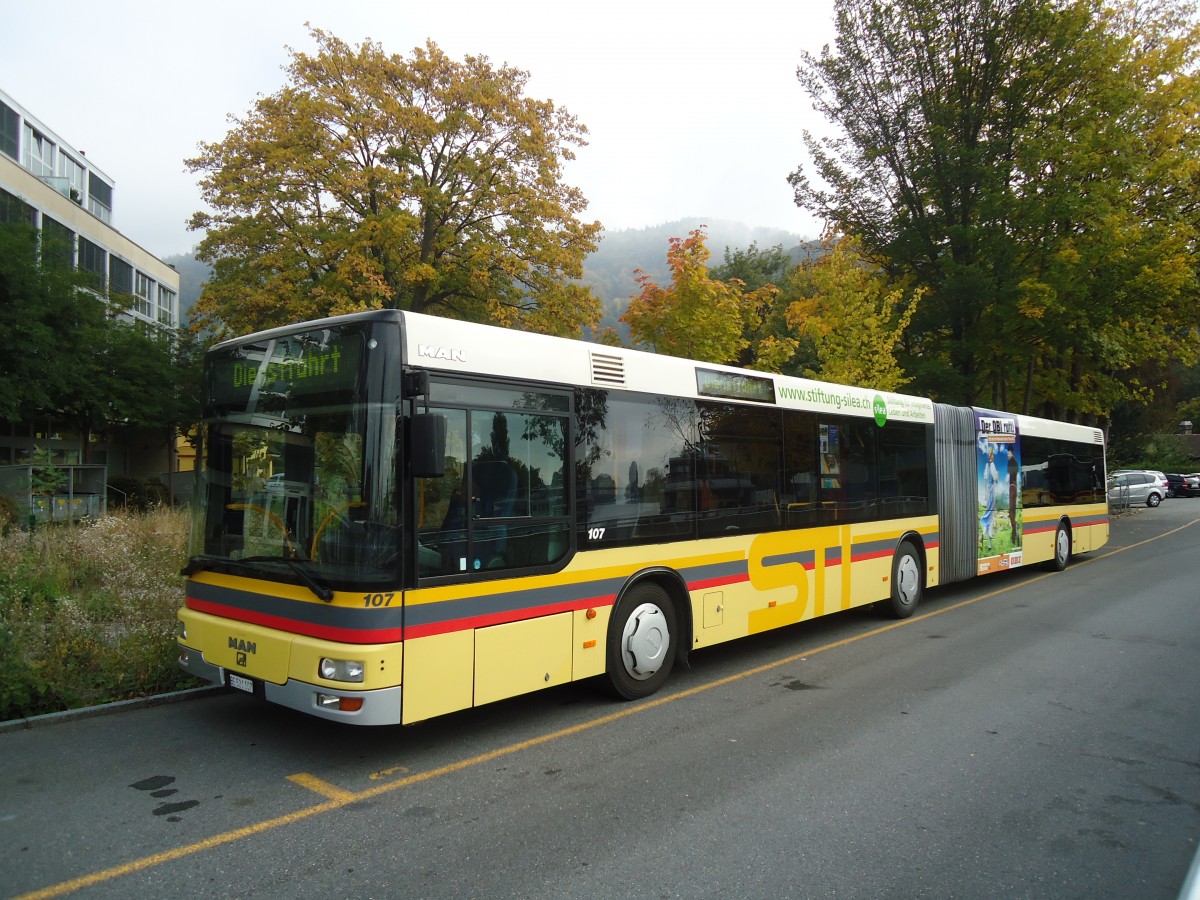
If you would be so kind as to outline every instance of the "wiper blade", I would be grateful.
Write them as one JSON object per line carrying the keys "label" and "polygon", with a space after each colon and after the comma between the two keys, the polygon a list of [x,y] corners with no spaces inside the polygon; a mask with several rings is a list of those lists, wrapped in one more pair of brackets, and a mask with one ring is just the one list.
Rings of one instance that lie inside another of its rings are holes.
{"label": "wiper blade", "polygon": [[209,568],[212,566],[213,561],[197,557],[191,557],[181,570],[179,574],[186,577]]}
{"label": "wiper blade", "polygon": [[334,596],[334,591],[326,584],[317,578],[304,564],[305,560],[300,560],[285,556],[261,555],[229,560],[231,565],[266,562],[283,563],[302,580],[305,585],[320,599],[326,603],[331,602]]}

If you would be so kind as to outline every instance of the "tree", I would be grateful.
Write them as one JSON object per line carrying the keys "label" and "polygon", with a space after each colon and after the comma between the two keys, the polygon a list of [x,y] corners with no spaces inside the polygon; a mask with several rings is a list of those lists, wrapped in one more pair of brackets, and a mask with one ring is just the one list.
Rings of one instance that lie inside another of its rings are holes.
{"label": "tree", "polygon": [[121,425],[150,430],[167,429],[174,433],[174,426],[185,425],[198,420],[196,405],[189,403],[182,390],[186,378],[195,379],[195,369],[185,365],[184,357],[178,353],[175,335],[110,314],[97,331],[81,372],[81,379],[59,403],[55,411],[58,416],[76,424],[83,438],[85,457],[93,429]]}
{"label": "tree", "polygon": [[780,244],[764,251],[753,241],[747,249],[725,249],[723,263],[710,269],[710,277],[725,282],[737,281],[758,300],[746,313],[744,321],[744,336],[747,342],[737,361],[741,366],[788,374],[801,374],[817,362],[811,340],[788,336],[787,308],[797,299],[790,287],[797,265]]}
{"label": "tree", "polygon": [[578,220],[587,203],[579,190],[562,183],[563,165],[585,141],[586,129],[562,108],[524,96],[528,73],[472,56],[455,63],[431,41],[405,59],[367,41],[355,48],[319,29],[311,29],[318,53],[291,52],[287,85],[256,103],[219,143],[204,144],[187,165],[201,177],[202,196],[213,211],[194,214],[190,227],[208,230],[197,251],[215,270],[197,305],[198,323],[220,333],[239,332],[295,320],[371,308],[400,308],[469,320],[488,321],[556,334],[575,334],[598,317],[599,305],[589,292],[569,282],[582,274],[582,259],[595,248],[600,225]]}
{"label": "tree", "polygon": [[1197,155],[1200,150],[1200,83],[1194,75],[1200,38],[1189,7],[1170,2],[1148,7],[1120,3],[1101,10],[1082,45],[1075,90],[1058,97],[1041,127],[1023,140],[1016,162],[1025,179],[1013,223],[1022,245],[1030,248],[1012,319],[1011,340],[1027,337],[1024,370],[1018,369],[1025,405],[1053,415],[1083,414],[1106,419],[1124,401],[1146,403],[1165,393],[1175,361],[1190,365],[1197,360],[1197,206],[1200,201]]}
{"label": "tree", "polygon": [[807,296],[790,304],[787,314],[787,324],[814,339],[820,365],[807,374],[828,381],[895,392],[911,381],[897,361],[896,351],[918,306],[923,290],[919,288],[910,295],[902,288],[890,288],[883,272],[863,258],[859,243],[854,239],[843,239],[833,244],[829,253],[814,261],[802,264],[792,277],[797,290]]}
{"label": "tree", "polygon": [[703,227],[692,231],[687,238],[670,238],[667,259],[672,281],[667,289],[658,285],[640,268],[634,273],[641,290],[632,300],[621,321],[627,323],[634,341],[666,354],[724,364],[736,362],[742,352],[751,346],[745,335],[747,319],[761,306],[769,305],[770,297],[779,290],[769,283],[749,292],[744,283],[735,278],[724,281],[712,278],[706,265],[710,256]]}
{"label": "tree", "polygon": [[982,402],[1072,417],[1102,417],[1116,403],[1142,389],[1127,376],[1147,359],[1191,351],[1196,323],[1194,268],[1197,139],[1196,33],[1178,3],[1141,6],[1047,0],[838,0],[836,50],[806,56],[798,74],[819,108],[843,133],[835,138],[806,138],[822,188],[799,169],[791,177],[798,203],[820,213],[841,233],[860,235],[865,253],[885,261],[892,278],[928,286],[929,295],[916,312],[902,351],[920,389],[951,402]]}
{"label": "tree", "polygon": [[83,377],[83,369],[91,349],[91,337],[103,321],[103,305],[84,289],[79,273],[48,258],[43,262],[37,229],[25,224],[0,222],[0,317],[5,322],[6,340],[0,343],[0,418],[14,423],[58,406]]}
{"label": "tree", "polygon": [[39,234],[33,227],[0,223],[0,313],[7,323],[8,339],[0,348],[0,418],[15,422],[47,415],[74,426],[82,435],[81,446],[85,462],[93,429],[116,425],[155,428],[192,420],[197,410],[192,391],[183,394],[184,374],[196,381],[197,357],[180,355],[178,343],[168,333],[130,321],[121,314],[128,306],[129,297],[103,298],[84,286],[85,278],[51,247],[39,246]]}

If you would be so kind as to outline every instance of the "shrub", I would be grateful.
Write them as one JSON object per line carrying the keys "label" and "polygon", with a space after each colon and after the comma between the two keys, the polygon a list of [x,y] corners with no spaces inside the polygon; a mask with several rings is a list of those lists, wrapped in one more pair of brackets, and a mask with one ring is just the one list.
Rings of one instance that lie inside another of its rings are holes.
{"label": "shrub", "polygon": [[183,578],[177,574],[184,561],[188,517],[186,511],[157,508],[143,514],[122,511],[91,523],[46,527],[0,543],[0,719],[8,719],[162,692],[195,683],[177,667],[174,637],[175,614],[182,596]]}

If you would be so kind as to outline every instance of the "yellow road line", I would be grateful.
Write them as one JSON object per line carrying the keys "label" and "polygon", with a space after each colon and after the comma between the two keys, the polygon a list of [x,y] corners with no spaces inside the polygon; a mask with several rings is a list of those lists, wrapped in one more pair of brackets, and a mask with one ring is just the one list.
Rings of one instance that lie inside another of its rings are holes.
{"label": "yellow road line", "polygon": [[[12,900],[38,900],[63,896],[72,892],[257,835],[365,800],[481,765],[515,753],[575,735],[769,671],[835,649],[968,606],[1041,581],[1058,573],[1046,573],[943,608],[810,649],[682,691],[663,696],[575,725],[377,786],[361,792],[344,791],[304,772],[288,777],[293,782],[330,798],[323,803],[227,832],[199,841],[21,895]],[[1079,566],[1092,563],[1172,535],[1198,523],[1199,518],[1170,531],[1078,562]]]}

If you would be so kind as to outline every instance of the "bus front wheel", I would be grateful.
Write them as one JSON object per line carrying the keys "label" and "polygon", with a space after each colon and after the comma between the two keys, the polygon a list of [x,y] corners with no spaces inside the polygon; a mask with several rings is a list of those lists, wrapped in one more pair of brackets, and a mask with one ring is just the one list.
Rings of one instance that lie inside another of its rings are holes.
{"label": "bus front wheel", "polygon": [[658,690],[667,679],[673,666],[676,653],[677,629],[675,609],[666,591],[657,584],[645,583],[636,586],[621,597],[615,607],[609,624],[607,676],[614,692],[624,699],[636,699],[647,696]]}
{"label": "bus front wheel", "polygon": [[1060,522],[1057,528],[1054,545],[1054,555],[1050,562],[1049,567],[1054,571],[1061,571],[1067,567],[1071,557],[1071,538],[1068,528],[1064,523]]}
{"label": "bus front wheel", "polygon": [[898,547],[893,559],[890,600],[884,602],[884,607],[889,614],[898,619],[908,618],[912,615],[922,597],[924,580],[921,558],[913,544],[904,540]]}

